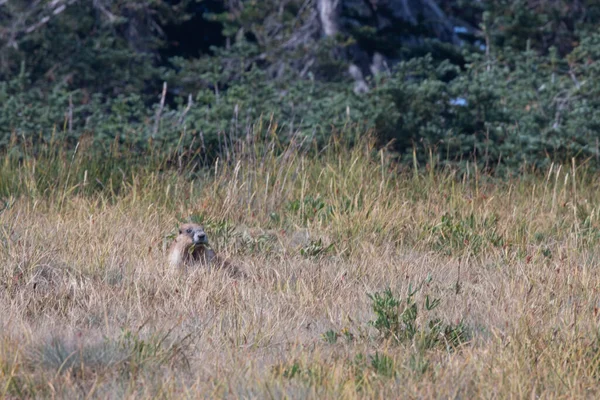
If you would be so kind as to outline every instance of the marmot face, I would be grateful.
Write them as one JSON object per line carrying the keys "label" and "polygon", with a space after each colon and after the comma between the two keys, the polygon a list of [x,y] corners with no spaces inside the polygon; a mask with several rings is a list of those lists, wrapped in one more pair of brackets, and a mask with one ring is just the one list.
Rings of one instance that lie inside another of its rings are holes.
{"label": "marmot face", "polygon": [[187,223],[180,226],[179,230],[179,234],[175,239],[171,245],[168,258],[171,265],[179,267],[183,265],[198,262],[208,261],[214,253],[208,246],[208,240],[205,232],[203,226],[192,223]]}
{"label": "marmot face", "polygon": [[181,226],[179,230],[179,235],[188,237],[194,245],[206,244],[208,243],[207,236],[204,230],[203,226],[197,224],[191,223],[186,223]]}

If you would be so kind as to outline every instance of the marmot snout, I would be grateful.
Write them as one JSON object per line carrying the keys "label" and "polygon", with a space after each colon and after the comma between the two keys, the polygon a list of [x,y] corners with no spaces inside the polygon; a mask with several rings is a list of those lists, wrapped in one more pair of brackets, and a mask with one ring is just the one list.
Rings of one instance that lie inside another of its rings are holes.
{"label": "marmot snout", "polygon": [[180,228],[179,233],[181,235],[185,235],[189,236],[194,244],[207,244],[208,242],[206,234],[203,227],[199,225],[191,224],[185,224]]}

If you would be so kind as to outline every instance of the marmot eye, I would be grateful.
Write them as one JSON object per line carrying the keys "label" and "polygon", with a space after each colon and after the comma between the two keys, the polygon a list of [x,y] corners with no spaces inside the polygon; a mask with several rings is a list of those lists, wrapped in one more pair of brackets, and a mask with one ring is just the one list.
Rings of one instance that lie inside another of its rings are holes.
{"label": "marmot eye", "polygon": [[181,228],[179,231],[179,234],[183,233],[182,232]]}
{"label": "marmot eye", "polygon": [[187,233],[191,233],[193,231],[191,229],[187,229]]}

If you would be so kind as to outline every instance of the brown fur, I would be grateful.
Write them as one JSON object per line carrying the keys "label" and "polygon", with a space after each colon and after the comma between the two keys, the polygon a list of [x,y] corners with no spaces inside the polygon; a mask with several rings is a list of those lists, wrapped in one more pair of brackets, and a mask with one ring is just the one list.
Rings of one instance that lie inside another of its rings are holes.
{"label": "brown fur", "polygon": [[180,226],[178,235],[170,246],[168,253],[168,260],[171,266],[175,268],[183,268],[197,265],[223,267],[236,276],[247,276],[236,266],[232,265],[229,261],[221,259],[209,246],[206,234],[202,225],[191,223],[187,223]]}

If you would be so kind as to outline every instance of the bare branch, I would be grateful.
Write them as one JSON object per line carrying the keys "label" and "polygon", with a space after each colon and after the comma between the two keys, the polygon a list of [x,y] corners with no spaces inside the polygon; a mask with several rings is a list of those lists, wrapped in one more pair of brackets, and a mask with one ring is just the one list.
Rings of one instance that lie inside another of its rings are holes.
{"label": "bare branch", "polygon": [[162,112],[164,108],[165,101],[167,90],[167,84],[166,80],[163,84],[163,88],[159,107],[156,112],[153,133],[152,138],[153,138],[157,135],[159,128],[160,120]]}

